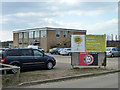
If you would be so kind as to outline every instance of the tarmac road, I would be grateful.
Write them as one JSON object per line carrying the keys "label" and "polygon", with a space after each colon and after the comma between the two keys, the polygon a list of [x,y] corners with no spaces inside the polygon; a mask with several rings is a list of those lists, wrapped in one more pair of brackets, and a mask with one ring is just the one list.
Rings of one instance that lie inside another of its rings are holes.
{"label": "tarmac road", "polygon": [[51,83],[41,84],[29,86],[24,87],[27,88],[118,88],[118,73],[113,73],[115,74],[101,75],[103,76],[91,77],[79,79],[69,80],[60,82],[56,82],[52,83],[54,82]]}
{"label": "tarmac road", "polygon": [[[57,55],[52,55],[49,53],[46,54],[52,56],[55,58],[57,63],[56,64],[56,65],[53,70],[56,71],[67,69],[70,69],[71,67],[71,56],[67,56]],[[116,58],[107,58],[107,67],[105,68],[114,69],[118,69],[118,57],[114,57]],[[30,71],[32,70],[30,70],[26,72],[27,73],[28,72],[29,73],[30,72],[34,72],[32,71],[36,72],[34,71],[38,72],[39,70],[40,69],[36,70],[38,69],[34,70]],[[47,70],[43,70],[41,71],[48,72]],[[24,73],[26,73],[24,72],[22,72]],[[119,58],[120,60],[120,57]]]}
{"label": "tarmac road", "polygon": [[[114,57],[114,58],[107,58],[107,68],[110,68],[110,69],[118,69],[118,60],[120,60],[120,57]],[[120,62],[120,61],[119,62]]]}
{"label": "tarmac road", "polygon": [[[52,56],[56,59],[57,63],[56,68],[60,69],[67,68],[71,68],[71,56],[67,56],[57,55],[52,55],[49,53],[46,54]],[[118,61],[120,58],[120,57],[115,57],[113,58],[107,58],[107,64],[106,68],[113,69],[118,69]]]}

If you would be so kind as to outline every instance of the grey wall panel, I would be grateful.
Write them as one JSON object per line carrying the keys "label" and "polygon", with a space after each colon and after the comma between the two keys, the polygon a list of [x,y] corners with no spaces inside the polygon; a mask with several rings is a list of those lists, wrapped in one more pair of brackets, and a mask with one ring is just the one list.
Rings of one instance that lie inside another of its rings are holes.
{"label": "grey wall panel", "polygon": [[72,57],[71,60],[72,58],[71,65],[78,66],[79,64],[79,52],[76,52],[72,53]]}

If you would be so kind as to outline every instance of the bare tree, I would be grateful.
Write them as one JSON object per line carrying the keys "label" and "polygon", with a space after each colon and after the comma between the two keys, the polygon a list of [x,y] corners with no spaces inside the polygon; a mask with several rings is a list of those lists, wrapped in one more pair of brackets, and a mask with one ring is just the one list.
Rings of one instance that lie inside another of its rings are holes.
{"label": "bare tree", "polygon": [[115,35],[115,39],[117,42],[118,37],[117,39],[117,35]]}
{"label": "bare tree", "polygon": [[109,40],[110,40],[110,35],[107,34],[106,39]]}
{"label": "bare tree", "polygon": [[113,34],[111,34],[111,39],[113,42]]}

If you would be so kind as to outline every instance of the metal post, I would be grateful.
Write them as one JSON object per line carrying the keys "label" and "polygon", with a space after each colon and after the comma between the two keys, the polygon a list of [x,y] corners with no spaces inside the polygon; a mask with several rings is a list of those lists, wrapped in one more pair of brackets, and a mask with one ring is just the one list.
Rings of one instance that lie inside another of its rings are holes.
{"label": "metal post", "polygon": [[74,69],[74,65],[72,65],[72,69]]}
{"label": "metal post", "polygon": [[5,71],[4,69],[4,75],[8,74],[7,73],[6,69]]}
{"label": "metal post", "polygon": [[104,66],[105,71],[106,70],[106,66]]}

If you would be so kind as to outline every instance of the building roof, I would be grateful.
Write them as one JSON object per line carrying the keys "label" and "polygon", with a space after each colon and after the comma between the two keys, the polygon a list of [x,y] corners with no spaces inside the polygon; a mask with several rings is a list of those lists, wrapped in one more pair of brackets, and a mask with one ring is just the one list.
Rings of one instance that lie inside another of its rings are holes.
{"label": "building roof", "polygon": [[26,32],[33,31],[46,30],[53,30],[64,31],[68,31],[81,32],[86,32],[86,30],[73,29],[61,28],[56,28],[48,27],[44,27],[42,28],[35,28],[31,29],[19,30],[13,31],[13,33]]}

